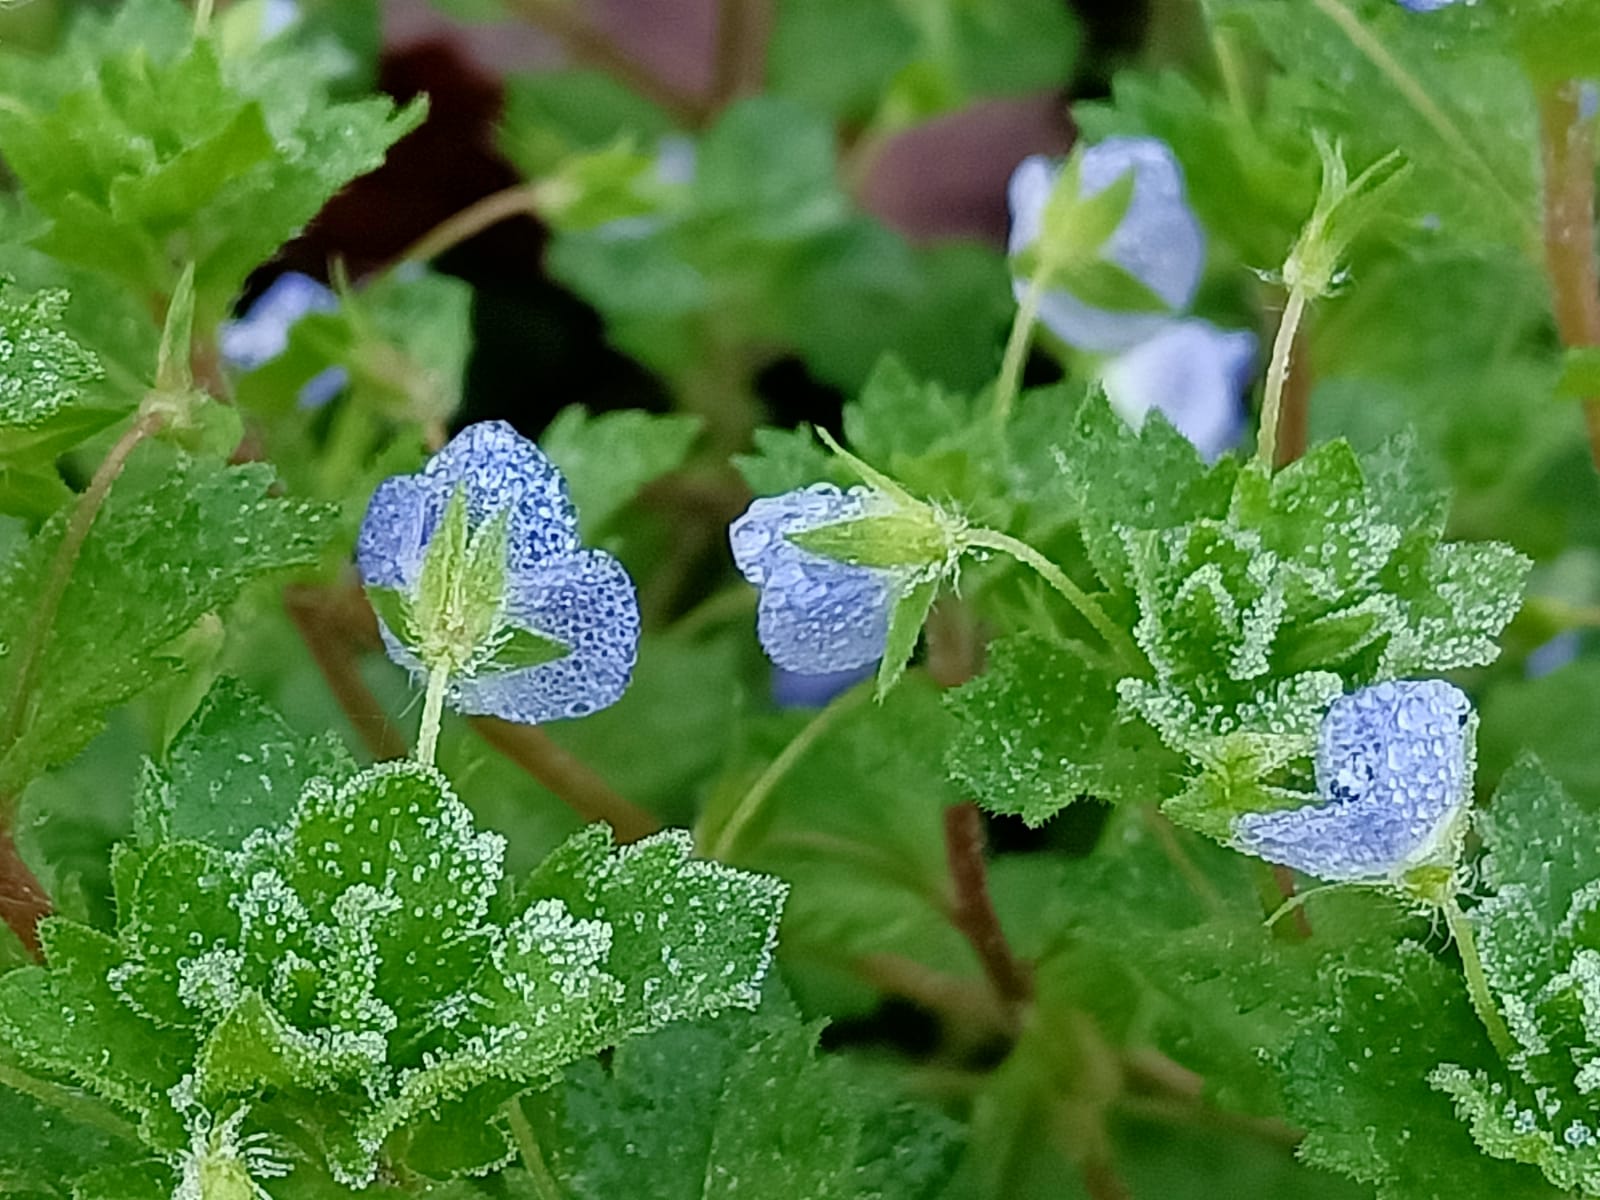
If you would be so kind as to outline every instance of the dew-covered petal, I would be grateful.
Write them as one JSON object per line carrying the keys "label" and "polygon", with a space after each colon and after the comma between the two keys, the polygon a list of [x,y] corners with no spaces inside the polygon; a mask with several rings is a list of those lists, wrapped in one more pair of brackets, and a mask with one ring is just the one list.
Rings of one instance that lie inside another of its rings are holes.
{"label": "dew-covered petal", "polygon": [[384,480],[374,492],[361,525],[356,548],[357,566],[366,586],[410,590],[420,574],[427,542],[444,509],[446,500],[436,489],[426,486],[418,475],[402,475]]}
{"label": "dew-covered petal", "polygon": [[[1205,262],[1205,236],[1188,204],[1181,167],[1169,147],[1158,138],[1117,136],[1085,149],[1081,161],[1081,186],[1085,197],[1099,193],[1131,169],[1135,180],[1129,210],[1100,253],[1140,280],[1176,312],[1184,310],[1193,299]],[[1126,349],[1157,333],[1171,314],[1115,312],[1085,304],[1063,289],[1046,293],[1040,308],[1040,321],[1062,340],[1081,349],[1111,352]],[[1039,237],[1043,211],[1061,167],[1037,156],[1025,160],[1014,173],[1008,192],[1012,221],[1008,250],[1015,256]],[[1013,281],[1019,300],[1027,287],[1025,279]]]}
{"label": "dew-covered petal", "polygon": [[225,363],[237,370],[249,372],[281,355],[287,347],[290,331],[296,322],[310,313],[334,311],[338,306],[338,298],[328,287],[307,275],[297,272],[288,272],[277,277],[240,318],[223,323],[219,331],[219,347]]}
{"label": "dew-covered petal", "polygon": [[636,660],[640,620],[634,584],[620,563],[607,552],[581,550],[514,573],[508,585],[507,623],[556,640],[569,648],[567,656],[534,667],[462,679],[453,684],[449,698],[453,708],[464,713],[496,716],[525,725],[581,717],[615,703],[626,689]]}
{"label": "dew-covered petal", "polygon": [[1248,852],[1329,880],[1380,878],[1427,860],[1467,800],[1469,699],[1459,689],[1442,680],[1384,682],[1336,699],[1323,719],[1315,761],[1315,775],[1320,803],[1293,810],[1241,815],[1234,823],[1235,845]]}
{"label": "dew-covered petal", "polygon": [[884,655],[891,610],[897,593],[896,580],[886,572],[851,566],[811,555],[781,562],[768,575],[759,600],[757,633],[764,650],[777,666],[800,674],[817,675],[852,669],[875,662]]}
{"label": "dew-covered petal", "polygon": [[486,421],[467,426],[429,461],[422,475],[427,484],[448,498],[458,486],[464,485],[470,523],[475,528],[504,510],[509,513],[509,561],[513,572],[543,560],[568,553],[578,547],[577,516],[563,476],[540,448],[504,421]]}
{"label": "dew-covered petal", "polygon": [[1171,322],[1154,336],[1111,360],[1103,369],[1102,380],[1110,404],[1136,431],[1152,409],[1161,411],[1209,462],[1238,445],[1246,426],[1244,396],[1252,380],[1257,347],[1256,336],[1246,331],[1224,331],[1199,318]]}

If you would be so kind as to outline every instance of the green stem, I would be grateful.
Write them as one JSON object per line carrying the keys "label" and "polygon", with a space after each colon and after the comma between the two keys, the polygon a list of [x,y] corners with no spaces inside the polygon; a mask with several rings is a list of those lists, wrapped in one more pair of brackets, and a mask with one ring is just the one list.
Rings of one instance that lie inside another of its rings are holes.
{"label": "green stem", "polygon": [[442,721],[443,701],[449,678],[449,670],[445,666],[439,665],[432,668],[429,674],[416,755],[417,760],[426,765],[433,765]]}
{"label": "green stem", "polygon": [[1266,380],[1256,452],[1257,461],[1270,472],[1275,464],[1283,398],[1293,347],[1304,313],[1308,298],[1304,292],[1297,288],[1290,290],[1274,341]]}
{"label": "green stem", "polygon": [[1047,272],[1039,271],[1031,279],[1022,297],[1008,338],[996,387],[994,407],[995,419],[1002,426],[1008,421],[1020,387],[1022,373],[1031,344],[1033,332],[1046,288]]}
{"label": "green stem", "polygon": [[1494,1047],[1502,1059],[1509,1060],[1517,1049],[1492,994],[1476,945],[1470,922],[1453,897],[1440,906],[1448,928],[1460,954],[1470,1000]]}
{"label": "green stem", "polygon": [[815,715],[768,766],[742,798],[716,836],[710,847],[709,857],[727,862],[745,830],[787,774],[824,734],[847,712],[861,704],[872,692],[871,684],[862,684],[837,696]]}
{"label": "green stem", "polygon": [[537,1200],[563,1200],[563,1192],[545,1162],[532,1127],[522,1109],[520,1100],[514,1099],[505,1106],[506,1116],[523,1165],[532,1183]]}
{"label": "green stem", "polygon": [[974,526],[963,533],[964,546],[968,548],[986,548],[1004,553],[1031,568],[1076,609],[1130,669],[1136,669],[1141,657],[1139,650],[1127,634],[1109,618],[1101,607],[1056,565],[1027,543],[997,531]]}
{"label": "green stem", "polygon": [[194,29],[197,36],[205,36],[209,31],[214,4],[214,0],[198,0],[195,6]]}

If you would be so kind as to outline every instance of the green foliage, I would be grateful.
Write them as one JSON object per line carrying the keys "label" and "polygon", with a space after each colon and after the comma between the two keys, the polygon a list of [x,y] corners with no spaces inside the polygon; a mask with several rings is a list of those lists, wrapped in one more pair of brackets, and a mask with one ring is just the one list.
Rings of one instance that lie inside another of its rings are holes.
{"label": "green foliage", "polygon": [[[165,651],[205,614],[224,608],[254,579],[317,561],[330,519],[326,510],[268,494],[274,475],[265,464],[230,467],[151,451],[140,453],[113,489],[75,554],[62,552],[70,518],[60,513],[5,566],[0,590],[6,597],[0,688],[12,704],[23,703],[0,759],[0,791],[12,795],[37,774],[74,756],[102,726],[109,710],[170,675],[178,663]],[[39,607],[39,597],[54,598],[53,606]]]}
{"label": "green foliage", "polygon": [[703,424],[693,416],[652,414],[631,410],[590,416],[579,406],[571,406],[559,412],[540,439],[541,446],[567,479],[586,541],[600,537],[646,484],[683,466]]}
{"label": "green foliage", "polygon": [[1586,1016],[1594,1007],[1595,969],[1600,960],[1600,929],[1595,912],[1600,856],[1581,831],[1592,819],[1592,812],[1576,804],[1532,759],[1510,768],[1478,826],[1487,850],[1481,877],[1487,896],[1470,914],[1491,988],[1517,1046],[1509,1064],[1460,1061],[1453,1053],[1433,1077],[1436,1086],[1451,1096],[1485,1154],[1536,1165],[1558,1189],[1588,1192],[1600,1181],[1600,1137],[1590,1081],[1600,1053]]}
{"label": "green foliage", "polygon": [[[138,1121],[141,1140],[157,1155],[176,1156],[229,1113],[248,1113],[243,1128],[271,1133],[292,1159],[359,1187],[385,1157],[440,1177],[497,1165],[509,1151],[495,1108],[527,1085],[548,1082],[564,1063],[671,1020],[755,1003],[783,890],[770,881],[687,859],[685,841],[670,834],[615,852],[600,829],[581,834],[552,855],[511,898],[501,888],[502,839],[475,830],[469,814],[435,771],[405,762],[372,768],[337,783],[311,774],[330,759],[326,744],[300,745],[249,698],[229,688],[216,694],[175,749],[171,766],[145,783],[143,843],[122,848],[117,863],[118,939],[57,918],[46,929],[48,968],[28,968],[0,977],[0,1040],[27,1069],[65,1076]],[[264,731],[273,739],[255,751],[260,775],[239,771],[252,815],[273,817],[297,778],[306,780],[283,821],[240,838],[237,814],[219,822],[215,797],[190,776],[198,755],[223,755]]]}
{"label": "green foliage", "polygon": [[[386,100],[335,103],[314,85],[317,64],[276,43],[226,58],[210,40],[189,37],[187,11],[174,0],[136,0],[109,17],[81,19],[61,53],[46,60],[10,59],[0,67],[0,92],[9,98],[0,117],[0,149],[34,205],[53,222],[38,244],[57,258],[94,268],[157,300],[171,294],[181,261],[195,262],[197,290],[205,323],[214,323],[249,271],[302,228],[341,185],[379,165],[386,148],[420,121],[420,106],[397,114]],[[284,90],[279,85],[295,71],[304,72],[300,87]]]}
{"label": "green foliage", "polygon": [[[757,1014],[730,1013],[713,1021],[681,1025],[628,1043],[615,1053],[608,1069],[590,1061],[568,1072],[561,1085],[523,1102],[550,1176],[571,1200],[599,1200],[625,1193],[646,1200],[696,1200],[752,1194],[775,1200],[927,1200],[939,1194],[957,1144],[952,1125],[927,1109],[898,1100],[889,1088],[841,1058],[817,1056],[817,1030],[771,1001]],[[526,1183],[518,1195],[540,1196],[540,1190]]]}
{"label": "green foliage", "polygon": [[62,316],[69,297],[65,292],[53,291],[19,297],[10,283],[0,287],[0,428],[33,430],[56,420],[82,400],[85,388],[102,378],[99,362],[62,328]]}

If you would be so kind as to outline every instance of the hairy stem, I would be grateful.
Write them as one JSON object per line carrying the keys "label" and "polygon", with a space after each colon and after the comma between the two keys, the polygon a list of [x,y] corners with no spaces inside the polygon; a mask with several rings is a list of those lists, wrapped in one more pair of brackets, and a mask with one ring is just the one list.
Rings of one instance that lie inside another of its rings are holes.
{"label": "hairy stem", "polygon": [[296,584],[285,591],[285,607],[318,667],[332,695],[372,757],[378,761],[406,757],[408,748],[405,736],[390,718],[360,673],[358,655],[354,645],[337,627],[333,611],[334,597],[323,589]]}
{"label": "hairy stem", "polygon": [[1452,896],[1441,907],[1446,923],[1460,955],[1470,1000],[1496,1051],[1503,1060],[1509,1060],[1517,1049],[1492,994],[1477,948],[1470,921]]}
{"label": "hairy stem", "polygon": [[738,803],[707,849],[709,857],[727,862],[736,849],[743,833],[787,774],[842,716],[860,705],[871,693],[870,685],[859,685],[837,696],[808,722],[762,773]]}
{"label": "hairy stem", "polygon": [[1257,462],[1270,470],[1277,464],[1279,430],[1285,387],[1289,374],[1292,353],[1307,303],[1307,295],[1297,288],[1290,290],[1274,341],[1266,379],[1256,453]]}
{"label": "hairy stem", "polygon": [[556,743],[544,730],[536,726],[514,724],[493,717],[479,716],[470,718],[473,728],[484,740],[538,781],[587,822],[603,821],[611,826],[619,843],[630,844],[661,830],[660,820],[620,795],[589,765]]}
{"label": "hairy stem", "polygon": [[52,910],[51,899],[31,869],[22,858],[9,825],[0,821],[0,918],[35,959],[42,957],[37,926]]}
{"label": "hairy stem", "polygon": [[418,739],[416,758],[421,764],[432,766],[435,760],[438,739],[442,723],[443,703],[451,671],[441,663],[430,669],[426,687],[425,698]]}
{"label": "hairy stem", "polygon": [[522,183],[492,193],[476,201],[445,219],[414,242],[401,253],[395,264],[431,261],[504,220],[517,216],[534,215],[537,210],[537,185]]}
{"label": "hairy stem", "polygon": [[1124,660],[1124,665],[1130,670],[1136,669],[1141,657],[1139,651],[1125,631],[1112,622],[1099,605],[1057,566],[1029,544],[998,531],[981,528],[970,528],[963,535],[965,546],[986,548],[1004,553],[1031,568],[1075,608],[1101,636],[1112,651]]}
{"label": "hairy stem", "polygon": [[534,1131],[523,1110],[519,1099],[513,1099],[507,1103],[504,1110],[521,1161],[533,1186],[536,1200],[563,1200],[564,1193],[551,1173],[539,1147]]}
{"label": "hairy stem", "polygon": [[[1574,82],[1547,91],[1540,96],[1539,108],[1544,175],[1544,257],[1552,294],[1553,309],[1562,341],[1568,347],[1600,346],[1600,287],[1594,246],[1595,206],[1593,120],[1582,117],[1578,84]],[[1592,459],[1600,469],[1600,396],[1590,396],[1582,402]]]}
{"label": "hairy stem", "polygon": [[35,603],[35,616],[17,656],[17,667],[0,736],[0,756],[9,751],[26,730],[32,695],[63,599],[85,541],[113,485],[138,445],[161,427],[162,419],[158,414],[142,411],[109,451],[76,502]]}
{"label": "hairy stem", "polygon": [[981,812],[972,802],[949,806],[944,813],[944,833],[947,859],[955,897],[949,913],[952,923],[973,948],[998,998],[1015,1014],[1032,1000],[1033,992],[1032,977],[1026,965],[1015,956],[1002,928],[989,891],[985,857],[985,838]]}
{"label": "hairy stem", "polygon": [[994,404],[995,420],[1002,426],[1008,421],[1021,385],[1022,374],[1032,342],[1034,330],[1046,288],[1046,274],[1038,271],[1030,280],[1019,303],[1003,355],[1000,372],[997,380]]}

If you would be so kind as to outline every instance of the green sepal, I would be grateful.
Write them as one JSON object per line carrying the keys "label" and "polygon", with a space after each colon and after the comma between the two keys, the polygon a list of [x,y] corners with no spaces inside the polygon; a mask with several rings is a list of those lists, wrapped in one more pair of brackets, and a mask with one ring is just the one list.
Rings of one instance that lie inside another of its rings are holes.
{"label": "green sepal", "polygon": [[500,672],[530,668],[560,659],[571,653],[571,646],[523,628],[511,628],[505,639],[479,667],[480,671]]}
{"label": "green sepal", "polygon": [[402,643],[411,644],[416,640],[416,624],[412,603],[402,590],[390,588],[369,586],[365,589],[368,600],[379,619]]}
{"label": "green sepal", "polygon": [[193,341],[194,310],[195,306],[194,281],[195,269],[191,261],[183,270],[168,304],[159,345],[155,384],[159,391],[176,394],[192,391],[194,384],[190,358]]}
{"label": "green sepal", "polygon": [[875,689],[876,698],[881,701],[901,678],[914,651],[918,637],[939,591],[939,578],[930,578],[917,583],[900,595],[891,611],[884,655],[880,662]]}
{"label": "green sepal", "polygon": [[1126,216],[1134,195],[1136,176],[1131,166],[1107,186],[1089,196],[1083,196],[1081,175],[1082,153],[1076,151],[1064,165],[1042,213],[1038,248],[1041,264],[1047,269],[1096,257]]}
{"label": "green sepal", "polygon": [[942,564],[948,557],[950,539],[932,515],[931,510],[924,509],[922,513],[902,513],[840,521],[785,535],[789,540],[807,551],[857,566],[887,568],[926,567]]}
{"label": "green sepal", "polygon": [[1109,260],[1101,258],[1073,259],[1063,264],[1052,273],[1052,283],[1071,294],[1082,303],[1107,311],[1137,313],[1166,313],[1172,307],[1159,295],[1126,269]]}
{"label": "green sepal", "polygon": [[417,585],[417,593],[413,608],[419,640],[426,644],[430,636],[439,632],[451,617],[456,588],[466,572],[470,537],[465,489],[459,486],[452,495],[437,529],[426,550]]}

